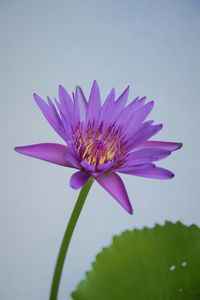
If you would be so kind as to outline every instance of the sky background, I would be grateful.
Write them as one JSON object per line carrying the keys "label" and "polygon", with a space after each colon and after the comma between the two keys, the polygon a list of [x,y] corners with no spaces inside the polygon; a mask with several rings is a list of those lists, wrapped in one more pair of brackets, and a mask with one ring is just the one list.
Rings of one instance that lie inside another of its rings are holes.
{"label": "sky background", "polygon": [[175,153],[160,164],[176,173],[174,180],[160,181],[129,176],[123,176],[135,213],[132,217],[126,213],[107,192],[95,183],[92,188],[78,223],[69,251],[62,278],[59,299],[70,299],[70,293],[84,276],[84,272],[89,269],[97,253],[104,247],[109,245],[113,236],[127,229],[140,228],[158,223],[163,224],[165,220],[175,221],[180,220],[185,224],[200,224],[199,180],[200,126],[199,122],[200,101],[199,97],[200,77],[200,2],[196,0],[139,0],[117,1],[113,0],[73,1],[61,0],[29,1],[0,0],[0,52],[1,124],[0,131],[1,135],[0,226],[0,300],[44,300],[48,298],[54,266],[62,237],[78,194],[68,186],[72,170],[19,155],[13,150],[16,145],[23,145],[41,142],[61,142],[60,138],[52,130],[36,106],[31,96],[35,91],[42,96],[57,96],[57,87],[61,83],[71,92],[78,83],[88,96],[94,78],[99,82],[103,100],[112,87],[116,87],[118,95],[127,85],[131,85],[130,100],[139,95],[155,101],[155,108],[150,117],[165,124],[156,139],[183,142],[184,146],[179,152]]}

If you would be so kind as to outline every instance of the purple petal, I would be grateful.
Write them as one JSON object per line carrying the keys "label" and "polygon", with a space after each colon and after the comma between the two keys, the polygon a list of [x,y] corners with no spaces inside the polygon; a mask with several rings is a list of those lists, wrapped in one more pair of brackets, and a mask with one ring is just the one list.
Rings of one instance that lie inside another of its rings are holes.
{"label": "purple petal", "polygon": [[62,128],[63,131],[64,129],[63,123],[54,105],[49,97],[47,97],[49,106],[55,118],[56,119],[58,124],[60,128]]}
{"label": "purple petal", "polygon": [[68,93],[62,85],[59,85],[58,91],[60,102],[62,112],[67,116],[68,115],[70,115],[70,118],[73,114],[73,103],[72,99]]}
{"label": "purple petal", "polygon": [[182,147],[182,143],[171,142],[155,141],[147,141],[138,146],[138,149],[153,148],[158,148],[167,150],[172,151],[174,151],[180,149]]}
{"label": "purple petal", "polygon": [[91,121],[91,122],[99,116],[99,112],[101,107],[100,93],[98,85],[96,81],[94,81],[93,84],[90,95],[89,99],[87,112],[86,119],[87,122]]}
{"label": "purple petal", "polygon": [[74,150],[73,152],[73,147],[70,147],[71,145],[68,148],[69,150],[67,154],[66,155],[67,162],[68,160],[71,164],[72,166],[73,164],[73,168],[80,169],[79,157],[78,156]]}
{"label": "purple petal", "polygon": [[95,171],[95,166],[91,163],[92,164],[88,164],[87,160],[83,160],[80,164],[85,170],[91,173]]}
{"label": "purple petal", "polygon": [[149,163],[133,166],[131,161],[130,161],[125,164],[127,165],[124,165],[114,170],[121,173],[130,174],[132,174],[133,171],[142,170],[147,170],[155,168],[155,165],[151,163]]}
{"label": "purple petal", "polygon": [[134,135],[133,136],[128,145],[129,149],[130,150],[135,148],[146,141],[147,140],[151,137],[157,133],[162,129],[163,125],[161,124],[155,125],[151,125],[152,123],[152,121],[148,121],[144,123],[143,124],[138,132]]}
{"label": "purple petal", "polygon": [[163,149],[155,148],[145,148],[147,149],[143,149],[135,151],[131,153],[127,156],[127,160],[130,164],[132,161],[132,165],[138,165],[151,162],[156,161],[163,159],[171,154],[171,152],[167,150]]}
{"label": "purple petal", "polygon": [[46,118],[49,123],[58,134],[65,140],[66,140],[66,137],[64,127],[62,122],[54,106],[50,101],[50,106],[39,96],[36,94],[34,94],[33,97],[43,114]]}
{"label": "purple petal", "polygon": [[87,101],[82,90],[79,86],[76,87],[75,98],[75,102],[77,102],[79,108],[80,116],[80,121],[85,121],[85,119],[87,108]]}
{"label": "purple petal", "polygon": [[86,183],[90,176],[89,174],[83,171],[79,171],[75,173],[71,176],[70,182],[70,186],[74,189],[78,189],[84,185]]}
{"label": "purple petal", "polygon": [[68,147],[67,147],[63,145],[51,143],[45,143],[41,144],[37,144],[19,147],[16,147],[15,150],[20,153],[29,156],[37,158],[46,161],[56,164],[68,167],[72,167],[73,168],[75,167],[75,163],[72,161],[71,157],[72,155]]}
{"label": "purple petal", "polygon": [[105,172],[111,169],[115,163],[116,162],[109,162],[102,164],[98,164],[97,167],[98,172]]}
{"label": "purple petal", "polygon": [[121,111],[117,118],[117,123],[120,125],[124,125],[125,120],[128,124],[132,119],[133,115],[144,103],[146,99],[146,97],[141,98],[137,97],[126,107]]}
{"label": "purple petal", "polygon": [[72,100],[72,99],[68,93],[64,88],[62,85],[59,85],[58,91],[60,102],[60,104],[56,99],[56,103],[58,107],[65,131],[67,134],[68,140],[70,139],[71,133],[71,123],[72,125],[75,119],[74,108],[74,104]]}
{"label": "purple petal", "polygon": [[114,107],[115,101],[114,103],[115,97],[115,89],[112,89],[108,95],[100,111],[99,122],[100,125],[102,121],[104,125],[104,126],[105,131],[110,123],[110,122],[112,115],[113,109],[114,111]]}
{"label": "purple petal", "polygon": [[108,172],[96,177],[95,178],[96,181],[107,191],[114,197],[125,210],[132,214],[133,212],[132,207],[127,194],[125,187],[121,178],[115,173]]}
{"label": "purple petal", "polygon": [[138,129],[138,128],[146,118],[153,108],[154,104],[154,102],[152,101],[137,109],[131,116],[131,118],[126,118],[124,123],[123,128],[127,130],[126,135],[127,136],[133,135]]}
{"label": "purple petal", "polygon": [[137,170],[133,169],[132,171],[124,172],[125,173],[131,175],[139,176],[144,177],[156,179],[169,179],[174,177],[174,174],[170,171],[166,169],[157,167],[155,166],[154,168],[140,169]]}
{"label": "purple petal", "polygon": [[128,86],[119,97],[116,101],[115,104],[115,113],[116,115],[123,109],[126,104],[128,98],[129,92],[129,86]]}
{"label": "purple petal", "polygon": [[68,145],[69,144],[72,138],[71,122],[72,124],[73,122],[73,116],[71,120],[68,113],[64,113],[60,103],[58,102],[56,98],[55,97],[55,102],[58,108],[60,115],[60,117],[64,127],[66,137],[66,141]]}
{"label": "purple petal", "polygon": [[[104,113],[104,123],[105,121],[104,127],[109,125],[110,124],[115,122],[115,120],[121,111],[124,107],[127,101],[128,96],[129,92],[129,85],[123,92],[119,98],[113,103],[112,104],[112,109],[111,107],[106,109]],[[114,100],[114,97],[113,98]]]}

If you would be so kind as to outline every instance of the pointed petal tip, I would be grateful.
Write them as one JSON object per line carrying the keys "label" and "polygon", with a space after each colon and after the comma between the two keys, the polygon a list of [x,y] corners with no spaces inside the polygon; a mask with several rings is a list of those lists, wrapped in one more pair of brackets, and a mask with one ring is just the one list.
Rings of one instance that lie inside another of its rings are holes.
{"label": "pointed petal tip", "polygon": [[[149,112],[147,113],[150,113],[153,108],[155,103],[154,100],[152,100],[148,102],[145,104],[146,105],[144,106],[149,108]],[[144,102],[144,100],[147,98],[143,98],[139,99],[139,101]]]}
{"label": "pointed petal tip", "polygon": [[18,146],[13,149],[18,153],[23,154],[24,154],[25,149],[26,151],[26,146]]}
{"label": "pointed petal tip", "polygon": [[[75,88],[75,95],[78,94],[78,93],[81,94],[81,96],[85,98],[82,88],[79,85],[76,86],[76,88]],[[85,100],[86,100],[86,99]],[[86,101],[87,102],[87,101]]]}
{"label": "pointed petal tip", "polygon": [[182,148],[183,144],[184,143],[177,143],[177,147],[176,150],[178,150]]}
{"label": "pointed petal tip", "polygon": [[112,88],[109,94],[110,95],[114,98],[115,98],[115,88]]}
{"label": "pointed petal tip", "polygon": [[37,102],[37,100],[39,96],[38,97],[37,93],[34,92],[33,95],[34,100]]}
{"label": "pointed petal tip", "polygon": [[134,213],[134,211],[130,202],[129,197],[128,199],[128,203],[123,203],[125,204],[121,205],[124,210],[131,215],[135,214]]}
{"label": "pointed petal tip", "polygon": [[155,103],[155,101],[154,100],[153,100],[149,102],[153,107]]}
{"label": "pointed petal tip", "polygon": [[76,90],[81,90],[81,87],[78,85],[76,85]]}
{"label": "pointed petal tip", "polygon": [[59,84],[58,89],[58,93],[61,94],[66,91],[63,85],[61,84]]}
{"label": "pointed petal tip", "polygon": [[[167,179],[165,180],[170,179],[171,179],[175,177],[175,174],[169,170],[161,168],[159,169],[164,171],[163,176],[164,174],[163,178],[159,178],[162,179]],[[158,169],[160,168],[158,167],[157,167]]]}
{"label": "pointed petal tip", "polygon": [[19,153],[20,152],[20,148],[22,147],[17,147],[19,146],[15,147],[14,146],[14,150]]}
{"label": "pointed petal tip", "polygon": [[171,152],[178,150],[183,146],[183,144],[178,142],[171,142],[159,141],[147,140],[147,141],[141,144],[140,147],[143,148],[158,148],[168,150]]}
{"label": "pointed petal tip", "polygon": [[98,91],[100,91],[99,86],[97,80],[94,80],[92,85],[92,89],[94,89]]}
{"label": "pointed petal tip", "polygon": [[132,214],[134,212],[133,211],[127,192],[123,182],[119,175],[116,173],[111,172],[107,172],[103,174],[98,176],[95,178],[98,183],[109,193],[114,197],[117,201],[128,213]]}
{"label": "pointed petal tip", "polygon": [[130,88],[130,85],[128,85],[125,89],[124,91],[128,92]]}
{"label": "pointed petal tip", "polygon": [[134,211],[132,207],[131,206],[127,209],[125,210],[131,215],[135,214],[134,213]]}
{"label": "pointed petal tip", "polygon": [[46,103],[45,102],[37,93],[33,93],[33,98],[38,106],[42,103]]}
{"label": "pointed petal tip", "polygon": [[142,96],[144,97],[139,98],[141,97],[137,97],[139,102],[142,102],[146,100],[147,98],[147,96]]}
{"label": "pointed petal tip", "polygon": [[99,90],[99,85],[97,81],[98,80],[94,80],[92,86],[92,88],[94,88],[98,90]]}
{"label": "pointed petal tip", "polygon": [[165,180],[171,179],[175,177],[175,174],[169,170],[158,167],[155,167],[155,171],[158,171],[160,173],[160,177],[154,177],[154,179],[158,179]]}
{"label": "pointed petal tip", "polygon": [[63,89],[64,88],[62,84],[59,84],[58,88],[61,89]]}

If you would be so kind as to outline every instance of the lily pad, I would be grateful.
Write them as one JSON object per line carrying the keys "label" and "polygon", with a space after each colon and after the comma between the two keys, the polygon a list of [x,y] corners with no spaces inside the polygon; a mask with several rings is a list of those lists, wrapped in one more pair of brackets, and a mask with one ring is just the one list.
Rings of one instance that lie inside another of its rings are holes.
{"label": "lily pad", "polygon": [[92,270],[86,273],[86,278],[78,284],[77,290],[72,293],[72,299],[77,300],[161,300],[177,300],[181,299],[188,300],[200,300],[200,229],[195,224],[188,227],[179,222],[175,224],[166,221],[164,226],[157,225],[153,228],[146,228],[139,230],[126,231],[119,236],[115,236],[111,245],[107,248],[103,249],[101,253],[97,255],[95,262],[92,265]]}

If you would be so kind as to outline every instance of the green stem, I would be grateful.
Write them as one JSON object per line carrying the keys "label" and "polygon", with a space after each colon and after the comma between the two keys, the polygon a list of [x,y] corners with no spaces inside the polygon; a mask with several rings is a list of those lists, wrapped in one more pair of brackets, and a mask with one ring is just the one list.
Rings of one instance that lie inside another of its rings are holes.
{"label": "green stem", "polygon": [[79,195],[76,203],[71,216],[67,227],[64,235],[60,249],[57,260],[54,272],[54,274],[52,282],[50,296],[49,300],[55,300],[57,299],[58,291],[64,263],[67,252],[72,236],[75,227],[84,204],[87,196],[94,180],[90,179],[88,181],[83,187]]}

